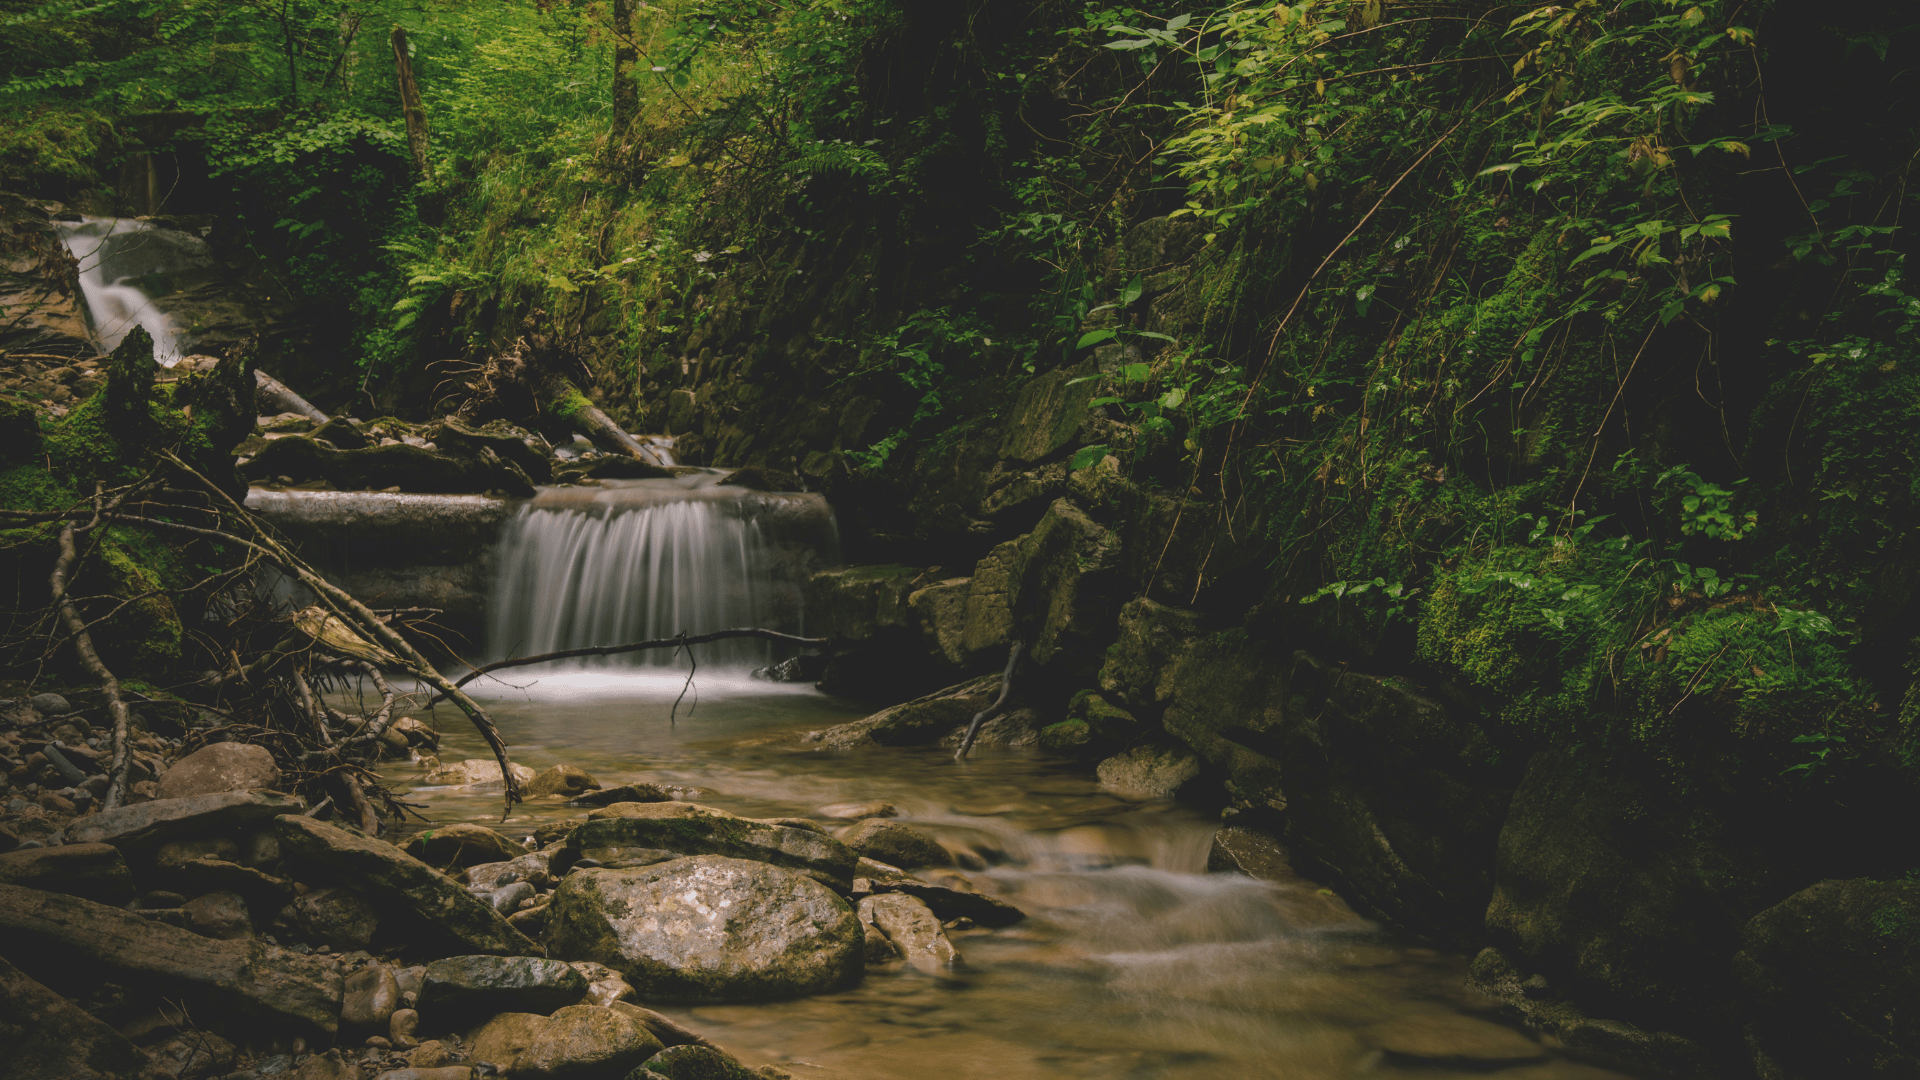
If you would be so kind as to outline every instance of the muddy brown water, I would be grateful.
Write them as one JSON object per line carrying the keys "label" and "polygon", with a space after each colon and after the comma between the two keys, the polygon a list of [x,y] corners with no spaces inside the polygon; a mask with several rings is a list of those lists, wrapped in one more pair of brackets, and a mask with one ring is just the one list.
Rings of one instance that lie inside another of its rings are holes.
{"label": "muddy brown water", "polygon": [[[863,716],[865,709],[811,690],[702,673],[671,725],[669,706],[683,686],[679,676],[601,670],[495,684],[481,692],[519,762],[538,769],[562,762],[582,766],[608,787],[639,780],[699,789],[698,801],[751,816],[809,816],[829,804],[883,799],[972,864],[975,885],[1023,908],[1030,918],[1009,928],[954,933],[965,964],[939,979],[896,965],[871,971],[854,989],[807,999],[759,1004],[678,1006],[648,1001],[755,1066],[776,1062],[799,1077],[823,1080],[1202,1080],[1486,1076],[1486,1072],[1419,1064],[1381,1049],[1486,1039],[1492,1003],[1462,986],[1467,958],[1396,943],[1305,878],[1267,883],[1204,869],[1216,819],[1192,806],[1122,797],[1063,759],[1036,751],[983,747],[964,765],[939,748],[823,751],[800,740],[805,732]],[[523,838],[542,822],[585,813],[556,803],[522,805],[502,824],[498,791],[423,787],[418,767],[398,761],[384,770],[434,822],[472,821]],[[1498,1071],[1506,1080],[1610,1080],[1624,1075],[1562,1058],[1542,1049],[1542,1059]],[[441,708],[442,760],[490,756],[458,713]]]}

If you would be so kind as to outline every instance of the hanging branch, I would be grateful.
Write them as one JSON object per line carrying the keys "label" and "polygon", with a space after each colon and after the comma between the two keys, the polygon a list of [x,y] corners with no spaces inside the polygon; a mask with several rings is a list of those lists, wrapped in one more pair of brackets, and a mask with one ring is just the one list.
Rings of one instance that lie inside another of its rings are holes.
{"label": "hanging branch", "polygon": [[[618,645],[585,647],[496,661],[477,668],[453,683],[453,687],[462,687],[476,679],[500,669],[580,657],[605,656],[658,648],[687,646],[737,638],[756,638],[808,646],[826,646],[831,656],[834,638],[808,638],[760,628],[731,628],[698,635],[685,635]],[[442,698],[444,694],[436,694],[427,704],[433,704]]]}
{"label": "hanging branch", "polygon": [[982,725],[988,720],[1000,715],[1006,710],[1012,687],[1012,680],[1023,646],[1022,642],[1017,640],[1011,643],[1008,662],[1002,677],[1000,695],[990,706],[973,717],[956,753],[956,760],[965,760]]}

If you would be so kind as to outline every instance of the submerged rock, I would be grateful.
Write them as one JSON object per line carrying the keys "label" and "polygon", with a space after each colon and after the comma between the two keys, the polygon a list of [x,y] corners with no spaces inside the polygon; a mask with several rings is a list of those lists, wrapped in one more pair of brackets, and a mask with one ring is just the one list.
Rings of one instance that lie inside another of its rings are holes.
{"label": "submerged rock", "polygon": [[688,1001],[754,1001],[822,992],[856,979],[862,968],[860,923],[845,901],[814,880],[761,863],[709,855],[674,860],[637,869],[576,871],[561,884],[550,907],[545,941],[555,956],[596,961],[623,973],[643,998]]}
{"label": "submerged rock", "polygon": [[726,1053],[710,1046],[686,1045],[666,1049],[645,1062],[645,1074],[672,1080],[764,1080],[765,1074],[750,1070]]}
{"label": "submerged rock", "polygon": [[553,766],[539,773],[526,783],[523,793],[526,797],[551,796],[576,797],[588,791],[601,788],[600,783],[584,770],[572,765],[563,764]]}
{"label": "submerged rock", "polygon": [[939,843],[920,831],[898,821],[875,817],[864,819],[844,832],[840,840],[861,857],[909,869],[932,866],[947,866],[953,864],[952,856]]}
{"label": "submerged rock", "polygon": [[[490,759],[467,759],[462,761],[441,764],[429,769],[420,782],[425,785],[437,786],[441,785],[475,787],[505,787],[498,762]],[[523,787],[531,782],[537,775],[533,769],[516,763],[510,763],[510,770],[516,783]]]}

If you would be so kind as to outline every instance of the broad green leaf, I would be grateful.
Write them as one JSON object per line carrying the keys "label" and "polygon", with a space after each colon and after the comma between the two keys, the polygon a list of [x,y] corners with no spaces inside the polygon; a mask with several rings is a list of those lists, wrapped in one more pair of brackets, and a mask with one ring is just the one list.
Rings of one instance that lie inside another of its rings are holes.
{"label": "broad green leaf", "polygon": [[1112,329],[1104,329],[1089,332],[1083,335],[1076,344],[1075,349],[1082,349],[1117,337],[1116,331]]}

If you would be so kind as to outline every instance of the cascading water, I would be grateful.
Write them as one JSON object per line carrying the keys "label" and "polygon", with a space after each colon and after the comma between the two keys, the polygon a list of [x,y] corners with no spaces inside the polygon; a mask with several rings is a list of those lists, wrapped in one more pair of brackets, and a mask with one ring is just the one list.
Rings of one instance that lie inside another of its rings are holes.
{"label": "cascading water", "polygon": [[[820,495],[766,493],[717,484],[722,473],[701,471],[670,480],[609,481],[592,488],[548,489],[519,509],[506,523],[496,555],[496,582],[489,619],[489,650],[496,658],[701,633],[732,627],[756,627],[806,633],[801,583],[811,566],[833,558],[836,541],[831,512]],[[766,642],[743,638],[700,646],[699,663],[721,667],[760,667],[789,652]],[[574,663],[618,667],[679,665],[669,649]]]}
{"label": "cascading water", "polygon": [[78,278],[96,340],[102,352],[111,352],[135,325],[144,328],[154,341],[154,358],[169,367],[182,357],[184,344],[168,316],[157,305],[149,290],[157,276],[208,265],[213,260],[205,242],[192,235],[171,230],[156,230],[144,222],[130,219],[85,217],[78,221],[57,222],[64,244],[78,262]]}

